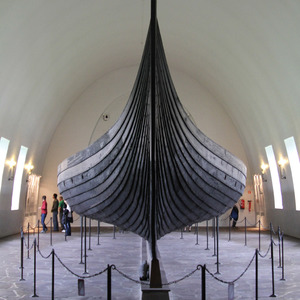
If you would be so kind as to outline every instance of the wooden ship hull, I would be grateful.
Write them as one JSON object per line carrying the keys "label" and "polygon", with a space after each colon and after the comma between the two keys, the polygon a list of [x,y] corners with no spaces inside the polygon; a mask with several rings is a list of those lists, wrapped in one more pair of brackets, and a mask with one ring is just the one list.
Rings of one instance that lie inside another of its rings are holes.
{"label": "wooden ship hull", "polygon": [[[155,45],[149,29],[140,66],[132,92],[121,116],[109,131],[87,148],[64,160],[58,167],[58,187],[61,194],[77,214],[112,224],[135,233],[150,241],[153,230],[156,240],[174,230],[221,215],[235,204],[243,193],[246,181],[246,167],[239,159],[204,135],[193,123],[185,111],[178,97],[170,75],[156,19]],[[155,62],[151,61],[153,49],[155,49]],[[155,107],[150,103],[155,97]]]}

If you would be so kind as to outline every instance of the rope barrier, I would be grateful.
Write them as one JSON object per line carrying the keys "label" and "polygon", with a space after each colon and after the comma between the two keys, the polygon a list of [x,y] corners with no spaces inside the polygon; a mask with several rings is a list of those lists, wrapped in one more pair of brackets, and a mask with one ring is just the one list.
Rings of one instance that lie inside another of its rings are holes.
{"label": "rope barrier", "polygon": [[49,252],[51,253],[47,256],[44,256],[40,250],[38,246],[38,253],[43,257],[41,258],[48,259],[52,254],[52,252]]}
{"label": "rope barrier", "polygon": [[[283,240],[283,233],[278,228],[278,244],[274,243],[271,232],[275,233],[272,225],[270,222],[270,229],[271,241],[265,254],[262,254],[260,250],[257,249],[249,262],[247,266],[244,270],[238,277],[231,281],[226,280],[215,276],[215,274],[220,274],[218,273],[214,274],[204,266],[204,270],[202,265],[197,265],[196,268],[180,278],[166,283],[162,283],[163,286],[166,286],[178,283],[190,277],[200,269],[205,275],[205,270],[213,278],[218,281],[222,283],[232,285],[244,276],[244,275],[249,269],[255,258],[257,259],[257,254],[262,258],[266,257],[272,248],[272,256],[273,254],[273,245],[277,246]],[[133,278],[117,268],[114,264],[112,265],[108,265],[108,267],[94,274],[90,275],[79,275],[77,274],[69,268],[55,252],[54,249],[46,256],[40,250],[38,246],[38,252],[42,258],[47,259],[52,256],[52,260],[54,261],[54,257],[56,257],[60,264],[70,273],[76,277],[82,279],[87,279],[95,277],[100,275],[111,270],[116,270],[120,275],[129,280],[135,283],[143,285],[148,286],[150,285],[149,281],[145,281],[137,280]],[[29,250],[29,245],[27,245],[24,236],[23,228],[21,226],[21,237],[23,242],[28,250],[28,253],[35,245],[35,240]],[[282,280],[285,280],[283,272],[282,273]],[[246,218],[239,222],[246,222]],[[253,226],[257,226],[256,225],[261,222],[259,221]],[[229,219],[227,218],[222,221]],[[29,228],[29,222],[28,225]]]}
{"label": "rope barrier", "polygon": [[97,273],[90,275],[86,276],[82,276],[77,274],[70,269],[70,268],[65,265],[55,252],[54,253],[55,257],[56,257],[63,267],[73,275],[77,277],[82,279],[86,279],[98,276],[102,274],[108,270],[108,268],[106,268],[103,270]]}
{"label": "rope barrier", "polygon": [[226,284],[232,284],[239,280],[248,270],[250,266],[254,260],[255,256],[255,254],[254,254],[247,267],[246,268],[235,280],[231,281],[226,281],[217,277],[206,268],[206,270],[212,277],[218,281],[223,283]]}
{"label": "rope barrier", "polygon": [[150,285],[150,283],[148,283],[134,279],[124,273],[118,269],[115,265],[111,265],[111,267],[114,271],[115,270],[121,275],[127,279],[138,284],[146,285]]}
{"label": "rope barrier", "polygon": [[263,258],[265,258],[268,254],[271,248],[271,243],[270,243],[267,251],[265,255],[263,255],[259,252],[261,251],[258,251],[259,256]]}
{"label": "rope barrier", "polygon": [[170,285],[175,284],[193,275],[196,271],[201,270],[202,266],[200,265],[198,265],[195,270],[192,271],[181,278],[167,283],[163,283],[162,285],[164,286],[165,285]]}

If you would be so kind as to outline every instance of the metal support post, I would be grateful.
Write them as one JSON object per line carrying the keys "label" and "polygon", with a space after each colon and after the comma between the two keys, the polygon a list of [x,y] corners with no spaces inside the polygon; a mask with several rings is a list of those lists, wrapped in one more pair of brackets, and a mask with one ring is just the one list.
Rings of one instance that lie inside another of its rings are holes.
{"label": "metal support post", "polygon": [[113,229],[113,239],[116,239],[116,227],[114,224]]}
{"label": "metal support post", "polygon": [[281,238],[281,242],[282,258],[282,278],[279,280],[284,281],[285,281],[284,274],[284,248],[283,237],[283,233],[282,231]]}
{"label": "metal support post", "polygon": [[111,300],[111,267],[108,263],[107,268],[107,300]]}
{"label": "metal support post", "polygon": [[256,249],[255,256],[255,299],[257,300],[258,298],[258,249]]}
{"label": "metal support post", "polygon": [[232,240],[231,239],[231,219],[229,216],[229,226],[228,224],[229,237],[228,241]]}
{"label": "metal support post", "polygon": [[213,231],[214,245],[214,254],[211,256],[216,256],[216,230],[215,217],[213,220]]}
{"label": "metal support post", "polygon": [[55,283],[54,279],[55,269],[54,270],[55,266],[54,264],[55,262],[55,252],[53,248],[52,251],[52,300],[54,300],[54,281]]}
{"label": "metal support post", "polygon": [[21,229],[21,247],[20,262],[21,276],[20,281],[24,281],[25,279],[23,277],[23,268],[24,270],[23,262],[24,252],[23,254],[24,250],[24,237],[22,227]]}
{"label": "metal support post", "polygon": [[278,243],[279,259],[279,263],[278,268],[281,268],[282,267],[281,252],[281,239],[280,228],[278,225]]}
{"label": "metal support post", "polygon": [[219,260],[219,217],[216,217],[216,226],[217,228],[216,233],[217,249],[217,263],[216,261],[217,267],[217,272],[214,274],[220,274],[219,269],[219,263],[220,265]]}
{"label": "metal support post", "polygon": [[181,235],[180,239],[183,239],[183,228],[181,228]]}
{"label": "metal support post", "polygon": [[36,250],[37,246],[36,239],[34,239],[34,293],[32,297],[39,297],[36,293]]}
{"label": "metal support post", "polygon": [[245,246],[247,246],[247,229],[246,220],[246,216],[245,219],[245,226],[244,224],[245,230]]}
{"label": "metal support post", "polygon": [[92,250],[91,247],[91,218],[89,218],[89,246],[88,250]]}
{"label": "metal support post", "polygon": [[205,250],[209,250],[209,244],[208,237],[209,233],[208,230],[209,232],[208,227],[208,219],[206,222],[206,238],[207,244],[206,242],[207,246]]}
{"label": "metal support post", "polygon": [[205,263],[203,267],[202,265],[202,300],[205,300],[206,298],[206,266]]}
{"label": "metal support post", "polygon": [[196,244],[194,245],[199,245],[198,241],[198,237],[199,233],[198,223],[196,223]]}
{"label": "metal support post", "polygon": [[87,246],[86,243],[87,245],[86,236],[87,235],[86,228],[86,216],[84,216],[84,273],[82,274],[88,274],[87,269],[87,256],[86,249],[87,251],[86,246]]}
{"label": "metal support post", "polygon": [[52,247],[52,224],[53,220],[51,216],[50,221],[50,244]]}
{"label": "metal support post", "polygon": [[29,246],[29,226],[30,226],[28,221],[27,232],[27,259],[31,258],[29,256],[30,247]]}
{"label": "metal support post", "polygon": [[271,293],[270,297],[276,297],[275,290],[274,274],[274,260],[273,245],[273,239],[271,242],[271,259],[272,275],[272,295]]}
{"label": "metal support post", "polygon": [[97,234],[98,242],[97,240],[97,245],[100,245],[100,221],[98,221]]}
{"label": "metal support post", "polygon": [[38,237],[37,246],[39,250],[39,240],[40,228],[39,230],[40,226],[40,220],[38,220]]}
{"label": "metal support post", "polygon": [[83,264],[83,259],[82,261],[83,255],[83,216],[81,216],[81,222],[80,229],[80,233],[81,249],[81,259],[79,264]]}
{"label": "metal support post", "polygon": [[259,251],[261,251],[261,221],[260,220],[258,221],[259,225]]}

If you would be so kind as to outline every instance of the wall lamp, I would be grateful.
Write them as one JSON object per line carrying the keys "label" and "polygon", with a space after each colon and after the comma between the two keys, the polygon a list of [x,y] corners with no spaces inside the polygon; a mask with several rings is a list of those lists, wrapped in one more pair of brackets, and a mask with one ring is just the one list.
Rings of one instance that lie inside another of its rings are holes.
{"label": "wall lamp", "polygon": [[285,164],[289,161],[283,158],[281,158],[278,162],[279,170],[280,174],[280,178],[282,179],[286,179],[286,175],[284,167],[285,165]]}
{"label": "wall lamp", "polygon": [[24,166],[24,168],[27,172],[26,182],[30,181],[29,180],[29,175],[33,174],[32,173],[33,168],[34,170],[34,166],[30,163],[28,163],[28,164]]}
{"label": "wall lamp", "polygon": [[268,169],[269,166],[266,164],[262,163],[261,168],[261,172],[262,180],[263,182],[267,182],[267,179],[264,177],[266,169]]}
{"label": "wall lamp", "polygon": [[8,179],[9,181],[12,180],[13,182],[14,178],[15,172],[16,161],[15,163],[14,159],[11,159],[9,162],[7,159],[6,163],[9,167],[9,175]]}

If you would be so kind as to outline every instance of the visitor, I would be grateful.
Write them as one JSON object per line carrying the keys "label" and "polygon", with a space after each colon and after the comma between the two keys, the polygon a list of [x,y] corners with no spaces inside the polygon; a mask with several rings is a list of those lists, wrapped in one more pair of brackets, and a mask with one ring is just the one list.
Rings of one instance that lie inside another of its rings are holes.
{"label": "visitor", "polygon": [[45,223],[45,219],[47,215],[47,205],[46,196],[44,196],[46,195],[42,196],[42,201],[43,199],[42,205],[40,209],[41,209],[41,222],[43,227],[43,231],[42,229],[41,233],[46,233],[47,229],[48,230],[46,225]]}
{"label": "visitor", "polygon": [[58,231],[58,217],[57,219],[58,214],[58,210],[59,202],[57,198],[57,194],[55,192],[53,195],[53,202],[51,211],[53,215],[53,231]]}
{"label": "visitor", "polygon": [[235,228],[236,226],[237,221],[238,219],[239,211],[237,206],[235,205],[232,209],[230,216],[230,221],[231,219],[233,220],[232,227]]}
{"label": "visitor", "polygon": [[65,230],[63,219],[63,212],[64,204],[64,200],[62,196],[60,196],[59,199],[59,204],[58,208],[59,216],[59,220],[62,232],[63,231]]}

